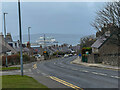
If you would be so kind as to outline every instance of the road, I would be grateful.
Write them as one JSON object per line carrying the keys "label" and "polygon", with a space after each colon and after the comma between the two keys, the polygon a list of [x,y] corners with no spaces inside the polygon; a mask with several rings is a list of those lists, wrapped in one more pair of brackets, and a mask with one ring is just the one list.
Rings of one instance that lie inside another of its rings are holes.
{"label": "road", "polygon": [[[118,77],[118,71],[103,69],[104,68],[90,67],[79,65],[69,63],[77,57],[75,56],[67,58],[66,58],[62,58],[51,60],[42,61],[38,62],[35,62],[31,64],[26,65],[27,67],[27,69],[26,70],[24,66],[24,74],[27,75],[34,77],[37,80],[41,83],[42,83],[50,88],[75,88],[73,89],[80,88],[82,90],[84,88],[118,88],[119,85],[118,80],[120,77]],[[10,73],[15,74],[19,74],[20,72],[20,70],[16,72],[18,73],[12,73],[17,71],[10,71]],[[2,73],[5,74],[7,73]]]}
{"label": "road", "polygon": [[[80,65],[71,64],[70,62],[76,58],[76,56],[73,56],[73,57],[57,59],[58,60],[53,60],[40,62],[36,64],[36,68],[34,69],[34,73],[41,74],[52,79],[69,87],[73,88],[77,87],[82,88],[118,88],[118,80],[120,77],[118,77],[118,71],[108,70],[100,68],[92,67],[88,67]],[[72,85],[69,85],[70,84]]]}

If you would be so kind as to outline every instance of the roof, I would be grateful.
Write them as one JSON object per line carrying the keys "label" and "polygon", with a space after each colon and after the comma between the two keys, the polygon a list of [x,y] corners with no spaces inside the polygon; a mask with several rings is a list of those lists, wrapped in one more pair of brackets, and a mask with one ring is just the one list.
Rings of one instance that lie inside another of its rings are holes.
{"label": "roof", "polygon": [[109,39],[110,39],[111,36],[115,34],[116,35],[117,35],[119,31],[119,27],[117,30],[116,28],[116,32],[114,29],[114,33],[113,31],[109,36],[105,37],[106,33],[105,33],[101,36],[93,43],[91,47],[93,48],[97,48],[98,49]]}
{"label": "roof", "polygon": [[94,48],[100,48],[101,46],[107,39],[105,36],[106,35],[103,35],[101,36],[93,43],[91,47]]}
{"label": "roof", "polygon": [[[5,42],[3,37],[4,36],[0,35],[0,53],[4,53],[8,51],[11,51],[12,53],[16,53],[16,50],[14,49],[9,45],[7,45],[9,44]],[[6,45],[6,46],[5,47],[5,45]]]}

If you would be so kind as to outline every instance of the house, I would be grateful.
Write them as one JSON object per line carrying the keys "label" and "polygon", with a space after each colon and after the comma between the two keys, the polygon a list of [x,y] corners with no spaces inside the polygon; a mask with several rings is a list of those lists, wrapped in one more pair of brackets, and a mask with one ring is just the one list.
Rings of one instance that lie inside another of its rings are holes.
{"label": "house", "polygon": [[15,49],[19,48],[19,40],[17,41],[13,41],[12,37],[10,33],[7,33],[6,37],[6,41],[9,45]]}
{"label": "house", "polygon": [[1,45],[0,52],[1,54],[5,54],[7,52],[12,52],[10,53],[14,54],[18,52],[13,48],[6,42],[5,43],[4,37],[2,33],[0,33],[0,47]]}
{"label": "house", "polygon": [[[120,28],[110,25],[112,26],[108,26],[106,29],[106,32],[104,29],[104,33],[96,38],[98,39],[93,43],[91,47],[92,47],[92,53],[89,57],[88,55],[88,62],[95,63],[101,63],[111,65],[115,65],[117,66],[120,62],[120,60],[118,58],[120,57],[120,53],[119,48],[120,48],[120,44],[118,39],[119,39]],[[98,33],[96,34],[98,35]]]}

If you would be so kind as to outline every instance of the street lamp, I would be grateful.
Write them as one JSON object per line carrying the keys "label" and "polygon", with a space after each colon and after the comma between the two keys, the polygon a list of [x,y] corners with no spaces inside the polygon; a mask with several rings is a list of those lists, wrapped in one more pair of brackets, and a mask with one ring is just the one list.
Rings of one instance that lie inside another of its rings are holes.
{"label": "street lamp", "polygon": [[[7,44],[6,37],[6,24],[5,19],[5,15],[9,13],[3,13],[4,15],[4,30],[5,42],[5,48],[6,46],[6,42]],[[6,53],[6,67],[8,67],[7,60],[7,50]]]}
{"label": "street lamp", "polygon": [[22,49],[22,37],[21,24],[21,17],[20,4],[20,0],[18,0],[18,7],[19,19],[19,30],[20,42],[20,57],[21,69],[21,76],[23,76],[23,62]]}

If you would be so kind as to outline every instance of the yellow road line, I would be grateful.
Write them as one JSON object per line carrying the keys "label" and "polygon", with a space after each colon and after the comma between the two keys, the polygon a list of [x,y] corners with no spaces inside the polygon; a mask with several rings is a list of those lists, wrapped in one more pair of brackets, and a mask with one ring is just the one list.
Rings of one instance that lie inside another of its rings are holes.
{"label": "yellow road line", "polygon": [[37,65],[35,63],[33,66],[33,69],[36,69],[37,67]]}
{"label": "yellow road line", "polygon": [[53,76],[50,76],[48,77],[54,80],[63,84],[74,89],[79,90],[83,90],[83,89],[79,87],[65,81]]}

